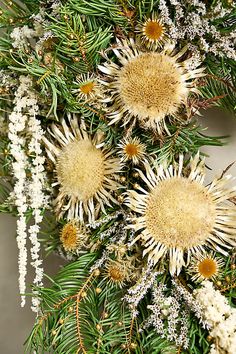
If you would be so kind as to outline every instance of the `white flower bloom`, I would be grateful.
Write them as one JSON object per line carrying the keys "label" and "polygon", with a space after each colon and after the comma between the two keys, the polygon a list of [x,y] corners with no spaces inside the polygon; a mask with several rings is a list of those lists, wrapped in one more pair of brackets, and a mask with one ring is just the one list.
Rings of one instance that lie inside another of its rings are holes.
{"label": "white flower bloom", "polygon": [[[20,78],[20,84],[15,94],[14,107],[13,111],[9,117],[8,136],[10,140],[10,152],[15,161],[11,164],[15,180],[14,193],[15,206],[17,207],[19,218],[17,222],[17,242],[19,250],[19,286],[22,297],[21,305],[25,306],[25,298],[24,294],[26,289],[25,280],[27,269],[27,250],[26,246],[27,234],[27,226],[25,214],[28,208],[32,208],[35,224],[29,228],[29,234],[32,245],[31,251],[32,265],[35,269],[35,275],[34,284],[38,286],[42,285],[43,270],[41,266],[42,262],[39,258],[40,245],[37,237],[39,230],[39,225],[42,220],[41,209],[47,204],[43,193],[44,181],[44,157],[42,156],[41,143],[43,132],[41,128],[40,123],[36,118],[38,109],[36,96],[32,90],[32,82],[30,78],[22,76]],[[38,304],[38,299],[33,299],[33,309],[37,311],[36,305]],[[30,35],[28,28],[23,28],[26,37]],[[27,169],[31,171],[31,178],[27,178],[26,171]],[[26,154],[26,149],[31,156],[31,162]]]}
{"label": "white flower bloom", "polygon": [[210,354],[221,354],[236,353],[236,336],[235,332],[236,326],[236,309],[231,307],[228,302],[226,298],[221,294],[219,290],[215,290],[212,282],[207,280],[202,283],[202,288],[195,290],[194,293],[196,299],[202,307],[204,315],[204,319],[208,324],[210,328],[209,334],[216,339],[216,345],[213,345],[211,349]]}
{"label": "white flower bloom", "polygon": [[[170,14],[170,7],[166,5],[166,0],[159,0],[159,6],[160,16],[164,24],[169,28],[170,38],[176,42],[177,42],[181,39],[186,39],[189,41],[197,40],[200,50],[206,53],[211,52],[215,55],[221,57],[225,56],[235,60],[236,56],[235,49],[235,43],[230,36],[235,35],[235,30],[228,34],[222,34],[215,25],[212,24],[215,19],[221,19],[231,11],[231,9],[224,9],[220,1],[218,5],[212,7],[211,9],[207,9],[205,4],[203,1],[195,0],[170,0],[171,6],[174,7],[175,12],[174,23]],[[210,37],[213,43],[210,44],[205,40]]]}

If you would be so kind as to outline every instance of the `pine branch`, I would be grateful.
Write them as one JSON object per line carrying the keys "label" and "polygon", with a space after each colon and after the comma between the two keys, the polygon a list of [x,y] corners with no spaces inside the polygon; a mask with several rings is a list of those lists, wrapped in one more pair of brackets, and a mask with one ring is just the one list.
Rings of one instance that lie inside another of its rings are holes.
{"label": "pine branch", "polygon": [[[225,144],[226,136],[217,137],[213,137],[205,135],[204,132],[207,129],[203,129],[197,122],[193,122],[184,126],[171,125],[167,127],[171,133],[161,138],[160,145],[154,143],[149,152],[156,153],[158,162],[168,161],[170,163],[174,161],[176,157],[180,154],[184,154],[189,153],[190,155],[194,155],[204,146],[221,146]],[[147,135],[145,139],[148,139]]]}
{"label": "pine branch", "polygon": [[[94,273],[89,273],[89,269],[96,259],[97,255],[89,253],[80,257],[78,261],[69,264],[63,268],[54,280],[51,288],[42,288],[38,289],[41,300],[42,308],[42,315],[38,320],[26,342],[26,353],[45,351],[61,354],[88,353],[131,353],[131,348],[137,343],[134,349],[134,353],[153,353],[153,350],[163,350],[163,353],[172,353],[171,347],[169,343],[155,335],[151,328],[149,333],[139,334],[139,325],[136,320],[132,319],[129,310],[122,300],[125,289],[120,290],[104,281],[103,277],[95,269]],[[98,293],[96,289],[101,289]]]}

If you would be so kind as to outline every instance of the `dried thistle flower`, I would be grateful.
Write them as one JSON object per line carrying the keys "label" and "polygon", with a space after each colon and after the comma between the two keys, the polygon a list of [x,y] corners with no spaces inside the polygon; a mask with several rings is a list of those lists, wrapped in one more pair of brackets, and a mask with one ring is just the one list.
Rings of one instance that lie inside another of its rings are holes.
{"label": "dried thistle flower", "polygon": [[133,41],[118,41],[118,46],[113,50],[120,62],[120,66],[109,61],[97,67],[106,75],[109,82],[104,80],[100,80],[104,87],[104,94],[107,94],[106,102],[114,104],[109,108],[110,112],[111,124],[121,121],[123,125],[127,125],[130,121],[134,122],[138,121],[142,126],[154,129],[161,133],[163,129],[168,130],[165,123],[166,117],[182,120],[177,111],[182,107],[187,106],[187,98],[191,92],[198,92],[195,81],[196,78],[203,76],[203,69],[187,70],[185,67],[185,61],[181,59],[186,49],[174,54],[173,47],[167,46],[160,52],[143,52],[138,49]]}
{"label": "dried thistle flower", "polygon": [[87,101],[92,101],[99,97],[101,98],[102,97],[102,93],[101,86],[93,74],[88,73],[87,75],[85,74],[78,75],[76,78],[76,82],[74,83],[77,87],[72,90],[72,92],[77,94],[79,98],[84,100]]}
{"label": "dried thistle flower", "polygon": [[[227,255],[226,249],[230,248],[236,244],[236,208],[228,203],[229,199],[236,195],[236,188],[225,189],[224,186],[231,179],[231,175],[216,179],[208,186],[203,185],[204,177],[203,162],[199,162],[199,156],[197,155],[191,160],[190,167],[190,172],[188,177],[183,177],[182,173],[183,161],[183,156],[180,156],[179,166],[177,167],[172,165],[167,168],[163,165],[151,167],[149,163],[145,161],[146,175],[140,170],[140,176],[147,185],[148,191],[141,187],[138,188],[141,193],[131,190],[127,198],[126,203],[130,209],[142,215],[132,218],[130,227],[139,233],[133,243],[141,239],[145,248],[144,255],[148,254],[148,259],[153,261],[155,264],[169,253],[169,269],[171,274],[179,273],[183,265],[188,265],[191,254],[197,255],[204,252],[205,246]],[[185,263],[184,257],[187,253],[187,259]]]}
{"label": "dried thistle flower", "polygon": [[146,44],[146,46],[150,49],[155,49],[159,47],[164,44],[167,39],[166,29],[165,26],[162,21],[155,12],[150,17],[145,19],[145,22],[142,22],[138,24],[136,31],[139,35],[141,37],[141,41]]}
{"label": "dried thistle flower", "polygon": [[219,276],[222,267],[224,263],[222,259],[218,257],[215,257],[214,253],[210,251],[210,253],[199,254],[191,260],[190,266],[188,267],[188,271],[192,276],[192,280],[195,281],[199,282],[208,279],[215,280],[215,278]]}
{"label": "dried thistle flower", "polygon": [[126,284],[124,283],[130,282],[132,279],[132,271],[134,267],[133,266],[130,260],[115,260],[109,259],[106,264],[105,269],[105,277],[110,284],[115,284],[119,286],[121,288]]}
{"label": "dried thistle flower", "polygon": [[67,212],[67,216],[68,220],[78,218],[82,223],[87,217],[89,222],[94,222],[99,209],[105,210],[104,204],[111,206],[110,202],[119,203],[112,196],[112,191],[117,190],[119,187],[117,174],[121,168],[120,159],[112,157],[113,151],[102,148],[102,138],[97,131],[93,138],[87,134],[83,121],[80,127],[76,118],[69,120],[69,126],[64,119],[61,123],[61,129],[55,124],[52,125],[51,135],[54,139],[53,143],[45,137],[44,140],[47,150],[48,155],[55,167],[56,179],[54,186],[59,186],[59,193],[55,201],[56,207],[56,212],[59,218]]}
{"label": "dried thistle flower", "polygon": [[77,220],[74,219],[64,225],[60,233],[60,240],[65,251],[74,252],[80,249],[82,248],[80,247],[86,246],[86,243],[88,239],[88,235],[84,226],[80,224]]}
{"label": "dried thistle flower", "polygon": [[136,137],[132,138],[126,138],[122,140],[120,144],[118,144],[119,149],[120,147],[119,154],[123,162],[132,161],[133,164],[137,165],[145,156],[145,152],[146,148],[145,144],[141,143],[140,139]]}

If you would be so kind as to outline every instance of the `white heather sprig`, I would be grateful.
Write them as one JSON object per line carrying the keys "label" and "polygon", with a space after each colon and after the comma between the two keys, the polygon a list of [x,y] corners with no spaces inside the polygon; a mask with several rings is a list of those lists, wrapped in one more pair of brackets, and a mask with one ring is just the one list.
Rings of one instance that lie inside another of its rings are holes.
{"label": "white heather sprig", "polygon": [[180,346],[185,349],[189,347],[188,328],[188,321],[189,311],[183,299],[181,294],[176,291],[175,286],[172,290],[171,294],[168,297],[165,293],[167,289],[163,283],[160,283],[153,286],[152,297],[152,304],[147,306],[148,309],[152,311],[152,313],[144,324],[143,328],[148,328],[149,326],[153,326],[158,334],[163,338],[165,338],[171,342],[175,342],[176,346]]}
{"label": "white heather sprig", "polygon": [[147,293],[148,291],[153,285],[156,280],[157,276],[161,272],[155,272],[154,273],[152,264],[148,264],[146,269],[144,269],[142,274],[138,282],[132,287],[127,291],[128,295],[125,295],[124,299],[129,305],[132,312],[132,316],[135,317],[138,315],[137,307],[139,303],[144,297]]}
{"label": "white heather sprig", "polygon": [[92,223],[88,223],[86,226],[89,228],[91,228],[95,229],[101,226],[101,225],[105,224],[110,221],[117,218],[119,215],[123,215],[123,212],[119,211],[114,212],[116,213],[106,215],[106,216],[97,220]]}
{"label": "white heather sprig", "polygon": [[[232,31],[228,34],[222,34],[213,23],[213,20],[217,18],[222,18],[232,10],[228,9],[224,9],[221,3],[215,7],[214,5],[211,10],[207,10],[205,3],[199,0],[170,0],[171,5],[174,9],[175,14],[173,22],[170,13],[170,9],[165,0],[159,0],[159,8],[160,16],[165,24],[168,26],[171,40],[177,42],[180,40],[185,39],[189,42],[198,41],[198,50],[199,54],[205,54],[210,52],[217,56],[223,57],[226,56],[232,59],[236,59],[235,49],[236,35],[236,31]],[[211,43],[207,41],[211,37]]]}
{"label": "white heather sprig", "polygon": [[[28,147],[29,154],[32,155],[31,170],[31,180],[28,188],[29,196],[29,202],[33,212],[34,221],[34,225],[30,226],[29,231],[29,237],[31,241],[32,245],[31,250],[31,256],[32,260],[31,264],[35,269],[35,275],[34,284],[37,286],[41,286],[42,284],[43,273],[42,262],[39,255],[40,249],[40,244],[38,240],[39,226],[43,218],[41,214],[41,210],[47,205],[47,200],[45,196],[43,191],[45,183],[44,184],[45,177],[46,179],[44,168],[45,157],[43,155],[41,144],[42,138],[44,133],[41,127],[40,121],[35,117],[36,111],[35,109],[35,114],[29,117],[28,124],[28,131],[31,138]],[[39,304],[39,300],[35,297],[32,301],[33,304],[32,309],[36,312]]]}
{"label": "white heather sprig", "polygon": [[26,246],[27,234],[26,229],[27,229],[25,213],[27,210],[26,179],[27,181],[26,173],[26,169],[28,165],[28,162],[25,150],[26,148],[26,139],[23,133],[24,132],[27,120],[27,116],[23,112],[23,110],[35,102],[28,101],[28,99],[24,96],[28,89],[28,81],[25,77],[20,77],[20,84],[16,92],[14,101],[15,107],[9,117],[9,130],[8,135],[10,142],[9,148],[11,154],[15,160],[12,164],[12,168],[15,180],[14,190],[15,198],[15,204],[17,208],[19,218],[17,221],[17,238],[16,238],[19,251],[19,257],[18,261],[19,267],[19,288],[21,295],[21,306],[25,306],[25,298],[24,294],[26,289],[25,280],[27,269],[27,251]]}
{"label": "white heather sprig", "polygon": [[154,327],[158,334],[160,334],[162,338],[165,338],[165,331],[164,320],[163,320],[169,313],[169,307],[170,303],[168,299],[164,296],[164,292],[166,289],[166,285],[162,284],[164,283],[158,283],[160,284],[154,286],[152,290],[152,296],[153,298],[152,305],[149,305],[146,307],[152,311],[152,315],[148,318],[143,327],[143,329],[147,328],[150,326],[154,326]]}
{"label": "white heather sprig", "polygon": [[[42,138],[43,132],[36,117],[38,110],[37,100],[32,88],[32,82],[29,77],[21,76],[19,77],[20,84],[15,94],[14,107],[13,111],[9,117],[9,130],[8,135],[10,142],[10,152],[15,161],[11,164],[15,181],[14,190],[15,204],[17,208],[19,218],[17,221],[17,243],[19,251],[19,288],[22,295],[21,300],[21,306],[25,306],[25,298],[24,294],[26,289],[25,280],[27,269],[27,250],[26,246],[27,234],[27,226],[25,214],[28,208],[33,209],[34,223],[29,230],[30,238],[32,245],[31,252],[32,264],[35,269],[35,276],[34,283],[41,286],[43,271],[41,267],[42,262],[39,258],[39,253],[40,247],[37,236],[39,231],[39,225],[42,220],[41,210],[45,205],[45,198],[43,194],[44,169],[43,165],[44,161],[42,154],[40,143]],[[26,154],[26,150],[33,155],[31,162]],[[37,307],[38,303],[37,299],[33,299],[33,308]],[[28,178],[26,174],[27,169],[31,171],[32,177]]]}
{"label": "white heather sprig", "polygon": [[203,317],[203,310],[201,306],[200,302],[196,301],[196,299],[194,296],[175,280],[172,280],[172,284],[173,284],[175,290],[176,296],[183,299],[185,303],[189,310],[191,310],[200,321],[202,323],[203,327],[207,327],[207,324]]}
{"label": "white heather sprig", "polygon": [[[114,248],[110,246],[115,244],[118,248],[120,244],[121,245],[126,244],[128,250],[130,247],[130,242],[126,242],[130,237],[130,231],[127,227],[127,215],[122,211],[118,211],[113,214],[108,215],[92,224],[88,224],[86,225],[95,228],[99,227],[109,221],[119,217],[119,216],[123,216],[123,220],[115,221],[112,226],[111,226],[106,230],[101,232],[99,236],[100,240],[109,239],[109,243],[106,248],[107,249],[103,251],[102,255],[95,263],[91,268],[90,271],[91,272],[98,268],[102,268],[105,264],[110,254],[114,252]],[[132,235],[133,238],[133,232]]]}
{"label": "white heather sprig", "polygon": [[102,256],[98,259],[90,269],[90,273],[91,273],[95,270],[103,267],[108,258],[108,254],[109,255],[107,251],[108,250],[103,250]]}
{"label": "white heather sprig", "polygon": [[215,290],[212,282],[205,280],[207,281],[202,282],[202,287],[198,289],[194,290],[194,294],[197,301],[201,304],[203,311],[204,319],[208,324],[210,328],[209,334],[216,339],[216,345],[212,346],[210,353],[213,354],[221,354],[236,353],[236,309],[231,307],[228,302],[226,298],[221,294],[219,290]]}

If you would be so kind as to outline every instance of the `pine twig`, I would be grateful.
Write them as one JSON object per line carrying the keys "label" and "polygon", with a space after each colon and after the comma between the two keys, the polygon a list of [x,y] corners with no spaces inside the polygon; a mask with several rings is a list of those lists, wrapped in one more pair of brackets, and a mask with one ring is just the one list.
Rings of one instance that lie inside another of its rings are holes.
{"label": "pine twig", "polygon": [[221,180],[227,171],[228,172],[229,169],[234,165],[236,161],[234,161],[228,165],[223,171],[220,177]]}
{"label": "pine twig", "polygon": [[232,284],[224,288],[220,289],[221,292],[223,292],[236,288],[236,283]]}
{"label": "pine twig", "polygon": [[77,296],[76,303],[76,317],[77,327],[77,331],[79,342],[79,347],[77,352],[78,354],[80,349],[81,349],[83,353],[84,354],[86,354],[87,353],[85,348],[82,335],[80,325],[79,307],[80,302],[80,298],[81,297]]}
{"label": "pine twig", "polygon": [[181,354],[182,350],[182,348],[183,347],[179,346],[177,352],[177,354]]}
{"label": "pine twig", "polygon": [[134,317],[132,317],[131,324],[130,323],[130,328],[128,338],[127,345],[128,343],[128,348],[130,348],[132,340],[132,336],[134,324]]}

